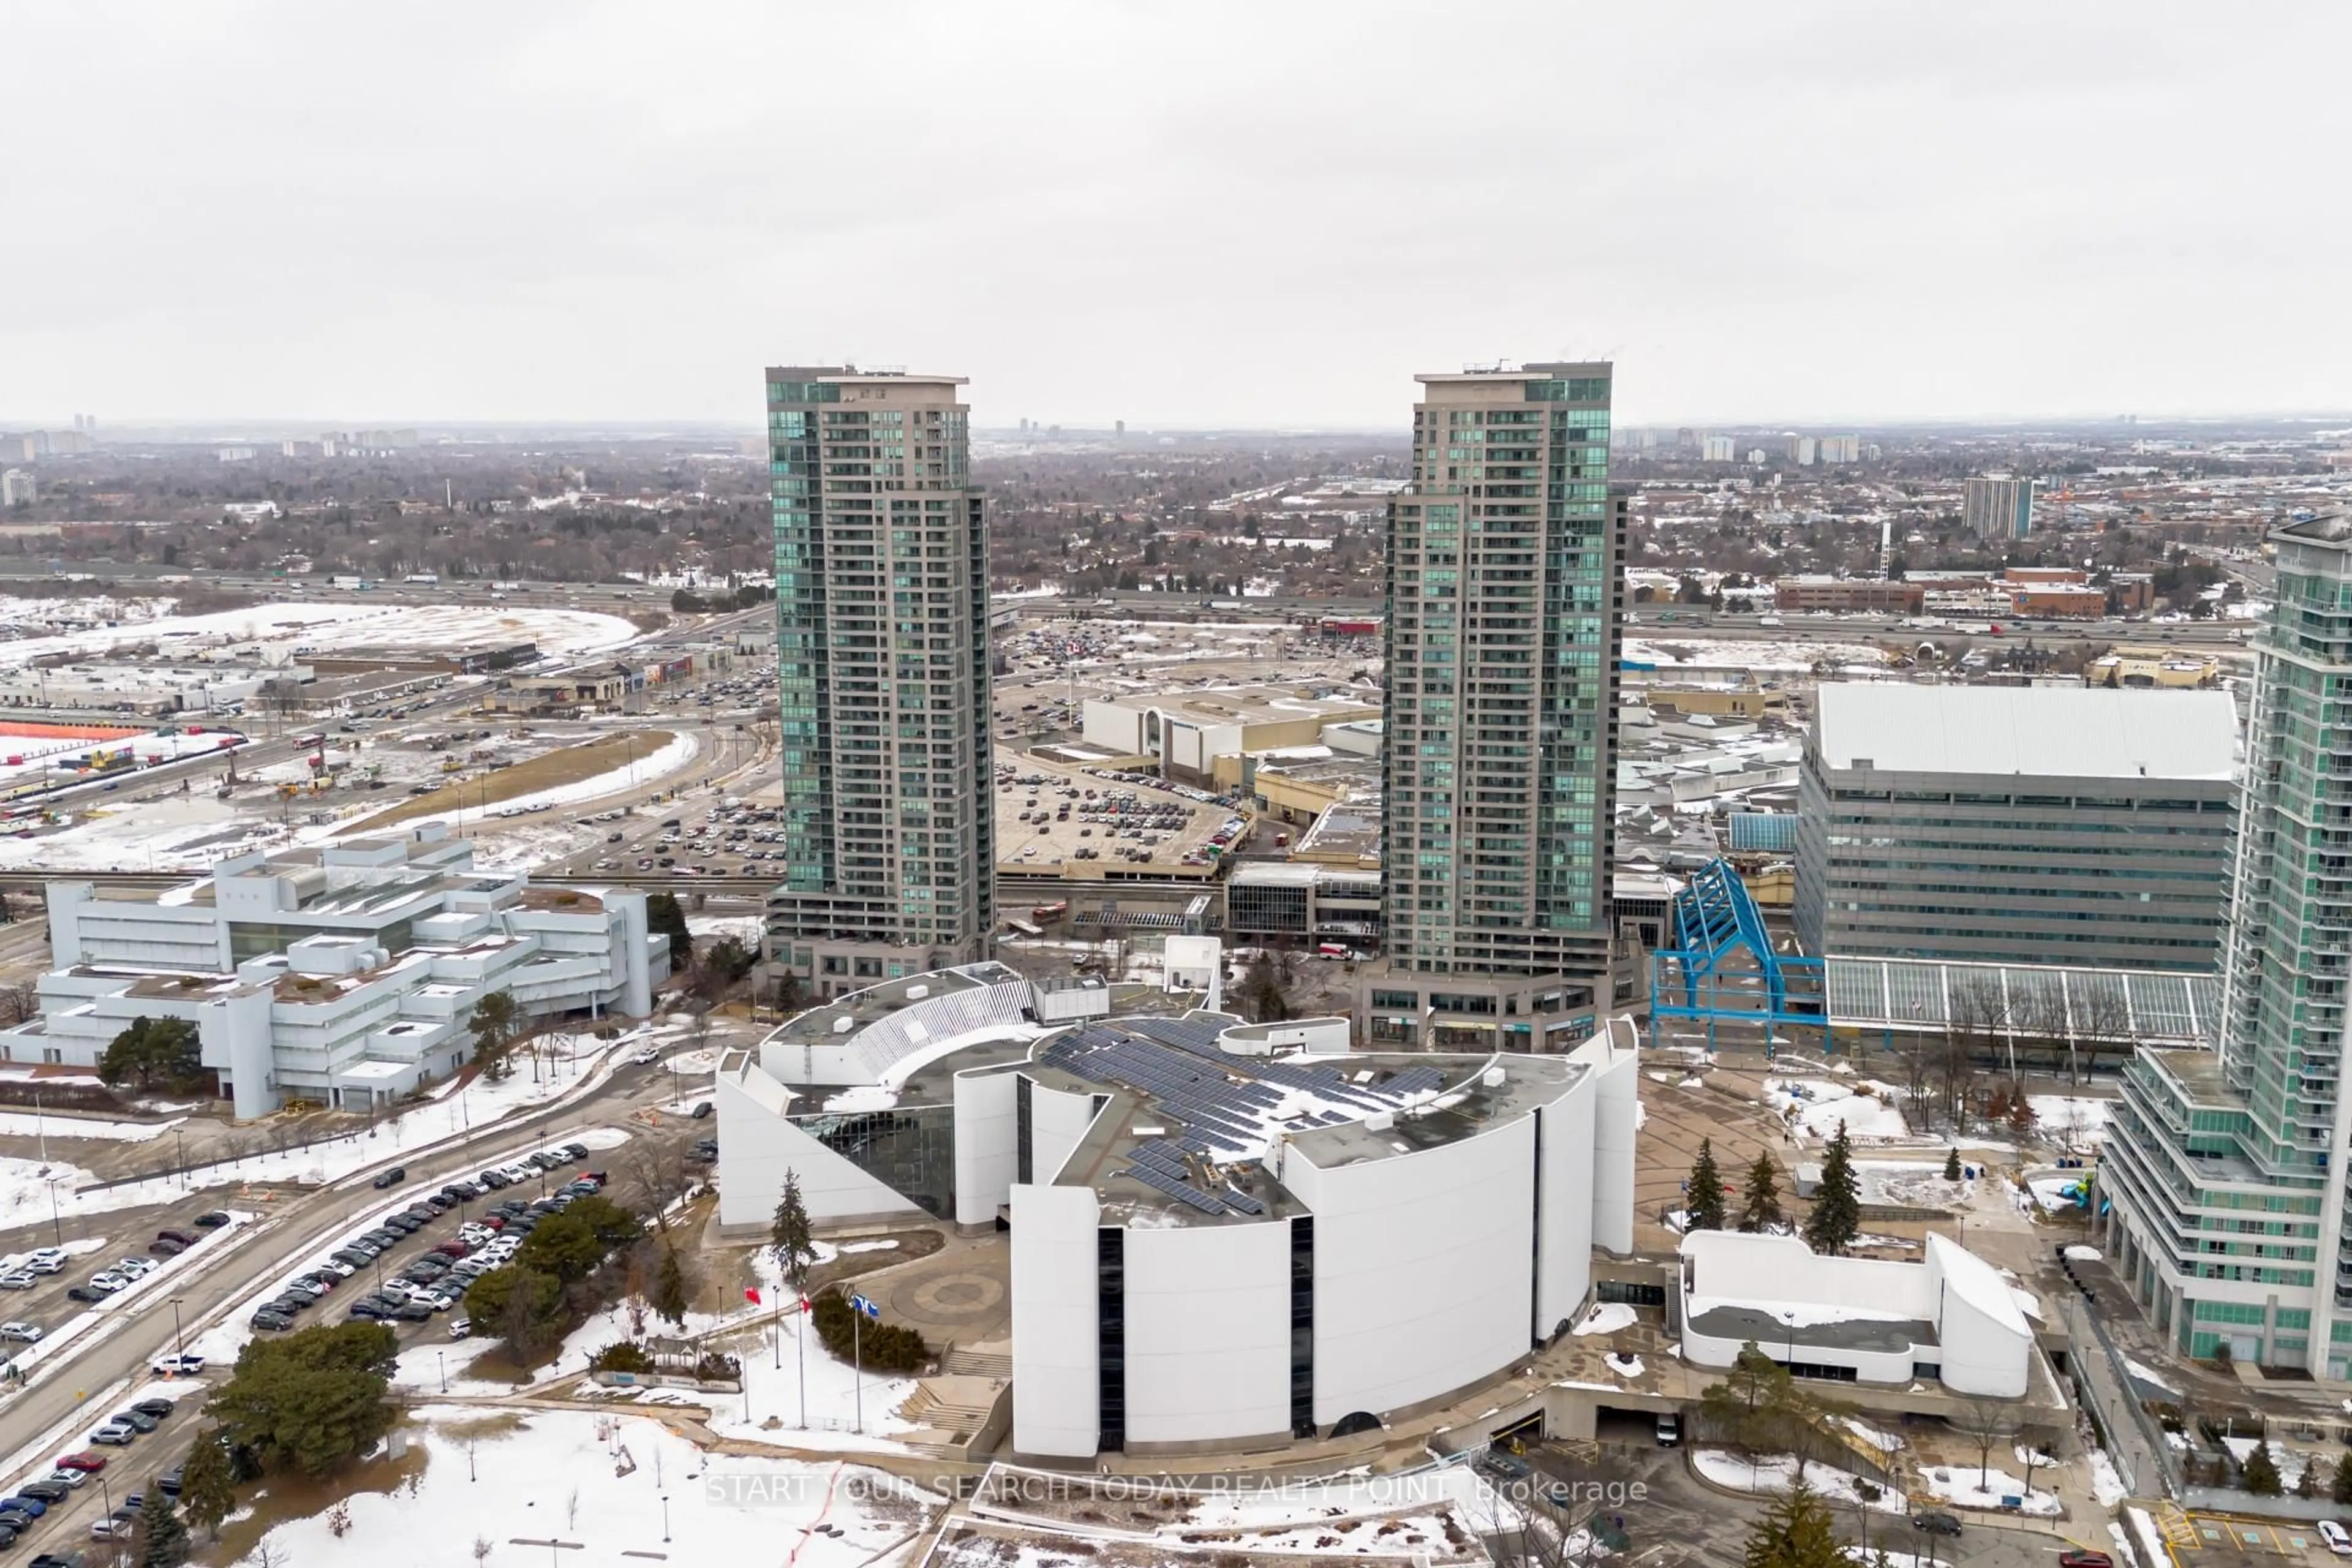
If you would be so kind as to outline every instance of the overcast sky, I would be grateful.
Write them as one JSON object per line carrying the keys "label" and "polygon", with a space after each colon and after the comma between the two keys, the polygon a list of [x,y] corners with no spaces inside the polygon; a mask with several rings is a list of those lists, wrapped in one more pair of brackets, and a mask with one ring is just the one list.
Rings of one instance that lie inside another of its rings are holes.
{"label": "overcast sky", "polygon": [[1383,5],[1371,0],[1153,4],[890,0],[346,5],[57,3],[8,8],[0,126],[10,171],[0,222],[0,424],[278,417],[324,420],[759,420],[762,364],[841,360],[965,374],[979,423],[1397,426],[1415,396],[1412,374],[1496,358],[1614,358],[1622,421],[1864,421],[1917,417],[2341,410],[2352,405],[2351,6],[1990,4]]}

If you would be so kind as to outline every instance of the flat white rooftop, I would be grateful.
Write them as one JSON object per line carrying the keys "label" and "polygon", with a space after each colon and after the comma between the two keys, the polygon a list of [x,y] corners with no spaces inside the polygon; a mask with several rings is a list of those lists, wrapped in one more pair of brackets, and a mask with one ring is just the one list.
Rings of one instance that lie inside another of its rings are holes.
{"label": "flat white rooftop", "polygon": [[2110,690],[2099,689],[1917,686],[1881,683],[1825,683],[1817,691],[1816,745],[1829,769],[2031,778],[2228,781],[2231,776],[2237,719],[2233,700],[2224,691]]}

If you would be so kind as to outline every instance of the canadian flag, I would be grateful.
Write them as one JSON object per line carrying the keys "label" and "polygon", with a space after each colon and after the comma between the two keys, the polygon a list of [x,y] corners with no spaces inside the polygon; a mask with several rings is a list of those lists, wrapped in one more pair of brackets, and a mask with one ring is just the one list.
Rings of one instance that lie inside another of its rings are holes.
{"label": "canadian flag", "polygon": [[744,1293],[747,1300],[751,1303],[756,1305],[761,1303],[761,1298],[760,1290],[755,1288],[746,1288]]}
{"label": "canadian flag", "polygon": [[813,1304],[809,1298],[803,1296],[799,1299],[799,1311],[803,1314],[813,1311]]}

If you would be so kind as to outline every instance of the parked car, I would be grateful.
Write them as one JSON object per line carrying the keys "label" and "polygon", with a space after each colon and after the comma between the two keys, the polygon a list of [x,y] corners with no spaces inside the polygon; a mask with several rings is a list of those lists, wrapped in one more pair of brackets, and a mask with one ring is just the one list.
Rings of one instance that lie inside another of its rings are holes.
{"label": "parked car", "polygon": [[575,1161],[585,1160],[591,1150],[583,1143],[574,1142],[562,1146],[564,1152]]}
{"label": "parked car", "polygon": [[209,1211],[196,1215],[192,1223],[199,1228],[215,1228],[227,1225],[231,1216],[224,1211]]}
{"label": "parked car", "polygon": [[88,1472],[60,1467],[53,1469],[47,1479],[78,1490],[88,1482],[89,1476]]}
{"label": "parked car", "polygon": [[29,1268],[10,1270],[0,1274],[0,1289],[22,1290],[34,1289],[39,1282],[39,1277]]}
{"label": "parked car", "polygon": [[109,1271],[94,1276],[89,1282],[89,1287],[107,1295],[114,1294],[127,1288],[131,1282],[130,1279],[121,1274]]}
{"label": "parked car", "polygon": [[499,1170],[486,1170],[480,1173],[478,1180],[483,1185],[493,1190],[501,1189],[512,1184],[510,1179]]}
{"label": "parked car", "polygon": [[38,1341],[42,1336],[44,1331],[37,1325],[23,1321],[0,1321],[0,1342],[16,1342],[29,1343]]}
{"label": "parked car", "polygon": [[159,1424],[156,1418],[141,1410],[134,1408],[116,1413],[111,1418],[110,1424],[127,1426],[142,1435],[155,1431]]}
{"label": "parked car", "polygon": [[137,1435],[135,1429],[125,1426],[106,1426],[100,1428],[90,1434],[89,1440],[94,1444],[110,1447],[129,1447]]}
{"label": "parked car", "polygon": [[206,1363],[205,1356],[192,1353],[179,1353],[161,1356],[151,1363],[151,1370],[162,1375],[193,1375],[203,1372]]}
{"label": "parked car", "polygon": [[20,1493],[50,1505],[65,1500],[70,1494],[70,1489],[63,1484],[47,1480],[37,1480],[24,1484],[20,1489]]}
{"label": "parked car", "polygon": [[157,1481],[158,1488],[165,1496],[177,1498],[183,1488],[184,1465],[176,1465],[161,1473]]}
{"label": "parked car", "polygon": [[274,1310],[266,1307],[256,1311],[249,1320],[249,1326],[260,1331],[282,1331],[291,1329],[296,1320],[289,1314]]}
{"label": "parked car", "polygon": [[131,1407],[133,1411],[145,1415],[159,1421],[169,1417],[175,1408],[174,1401],[169,1398],[158,1396],[139,1401]]}
{"label": "parked car", "polygon": [[149,1244],[149,1251],[157,1257],[168,1258],[175,1256],[186,1249],[185,1244],[160,1238]]}
{"label": "parked car", "polygon": [[469,1337],[472,1327],[469,1317],[459,1317],[450,1321],[446,1327],[447,1336],[453,1340],[460,1340]]}
{"label": "parked car", "polygon": [[694,1120],[705,1120],[712,1116],[714,1112],[713,1102],[706,1100],[696,1104],[690,1114]]}
{"label": "parked car", "polygon": [[197,1237],[177,1229],[166,1228],[157,1232],[156,1239],[162,1241],[169,1241],[177,1243],[183,1247],[188,1247],[195,1244]]}
{"label": "parked car", "polygon": [[404,1180],[406,1174],[404,1167],[396,1166],[379,1173],[373,1180],[371,1185],[380,1190],[388,1188]]}
{"label": "parked car", "polygon": [[2112,1557],[2103,1552],[2078,1549],[2061,1552],[2058,1561],[2061,1568],[2113,1568]]}
{"label": "parked car", "polygon": [[1656,1415],[1654,1428],[1656,1444],[1662,1447],[1675,1447],[1680,1446],[1681,1438],[1678,1413],[1667,1412]]}
{"label": "parked car", "polygon": [[106,1469],[110,1461],[107,1456],[87,1451],[81,1451],[62,1457],[56,1461],[56,1468],[74,1470],[94,1475]]}
{"label": "parked car", "polygon": [[2348,1532],[2342,1524],[2333,1521],[2322,1520],[2316,1523],[2317,1531],[2332,1553],[2339,1555],[2352,1555],[2352,1532]]}
{"label": "parked car", "polygon": [[1911,1522],[1915,1531],[1939,1535],[1957,1537],[1961,1534],[1961,1522],[1956,1515],[1948,1512],[1930,1510],[1913,1514]]}
{"label": "parked car", "polygon": [[48,1510],[49,1503],[39,1499],[20,1494],[0,1500],[0,1511],[19,1513],[33,1519],[39,1518]]}

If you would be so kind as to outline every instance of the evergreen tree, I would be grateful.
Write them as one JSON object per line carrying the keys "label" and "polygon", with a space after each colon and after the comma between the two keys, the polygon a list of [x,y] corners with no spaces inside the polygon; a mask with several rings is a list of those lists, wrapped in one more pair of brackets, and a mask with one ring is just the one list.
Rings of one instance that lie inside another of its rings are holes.
{"label": "evergreen tree", "polygon": [[1777,1174],[1769,1153],[1760,1152],[1748,1174],[1738,1228],[1745,1232],[1755,1232],[1785,1223],[1785,1215],[1779,1200]]}
{"label": "evergreen tree", "polygon": [[473,1059],[482,1069],[482,1077],[495,1081],[507,1078],[512,1070],[509,1057],[525,1022],[521,1010],[510,992],[503,989],[483,995],[471,1009],[467,1023],[475,1045]]}
{"label": "evergreen tree", "polygon": [[1711,1141],[1704,1139],[1689,1176],[1685,1205],[1688,1231],[1720,1230],[1725,1226],[1726,1201],[1722,1182],[1711,1149]]}
{"label": "evergreen tree", "polygon": [[672,973],[682,973],[687,970],[692,953],[693,938],[682,910],[674,893],[656,892],[646,899],[646,922],[649,932],[667,936],[670,942],[669,955]]}
{"label": "evergreen tree", "polygon": [[2309,1454],[2294,1485],[2294,1492],[2296,1497],[2308,1500],[2317,1497],[2324,1461],[2317,1454]]}
{"label": "evergreen tree", "polygon": [[2340,1504],[2352,1505],[2352,1456],[2347,1456],[2346,1460],[2339,1460],[2333,1468],[2329,1496],[2333,1501]]}
{"label": "evergreen tree", "polygon": [[2281,1495],[2283,1489],[2279,1471],[2268,1447],[2266,1439],[2260,1439],[2242,1464],[2242,1481],[2245,1491],[2256,1496],[2273,1497]]}
{"label": "evergreen tree", "polygon": [[1825,1154],[1820,1183],[1803,1229],[1804,1239],[1816,1254],[1842,1255],[1860,1232],[1858,1183],[1853,1165],[1851,1140],[1845,1124],[1842,1120]]}
{"label": "evergreen tree", "polygon": [[156,1486],[147,1489],[135,1522],[132,1552],[139,1568],[183,1568],[189,1559],[193,1549],[186,1527],[174,1508],[173,1501]]}
{"label": "evergreen tree", "polygon": [[1963,1171],[1956,1145],[1948,1152],[1942,1173],[1942,1179],[1948,1182],[1957,1182],[1963,1179]]}
{"label": "evergreen tree", "polygon": [[227,1448],[216,1435],[209,1432],[200,1436],[184,1463],[180,1502],[190,1521],[205,1528],[211,1539],[217,1542],[219,1526],[236,1507],[234,1469]]}
{"label": "evergreen tree", "polygon": [[814,1247],[811,1234],[811,1224],[798,1184],[796,1171],[788,1168],[782,1194],[772,1220],[771,1251],[796,1300],[791,1304],[796,1310],[799,1299],[806,1295],[809,1265],[814,1259]]}
{"label": "evergreen tree", "polygon": [[685,1323],[688,1306],[683,1272],[674,1248],[667,1248],[657,1273],[652,1300],[656,1313],[683,1329]]}
{"label": "evergreen tree", "polygon": [[1829,1509],[1810,1488],[1799,1480],[1784,1497],[1777,1499],[1751,1530],[1742,1556],[1742,1568],[1850,1568],[1843,1547],[1837,1539]]}

